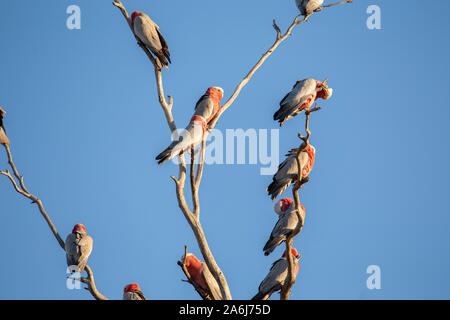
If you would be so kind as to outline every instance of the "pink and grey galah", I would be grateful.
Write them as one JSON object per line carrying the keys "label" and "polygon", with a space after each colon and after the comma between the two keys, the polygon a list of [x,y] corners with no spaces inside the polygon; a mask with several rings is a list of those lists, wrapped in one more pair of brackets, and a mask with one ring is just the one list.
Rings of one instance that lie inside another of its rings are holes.
{"label": "pink and grey galah", "polygon": [[128,284],[124,287],[123,294],[123,300],[146,300],[146,299],[143,293],[137,283],[130,283],[132,284]]}
{"label": "pink and grey galah", "polygon": [[301,174],[300,179],[298,179],[297,153],[299,149],[296,148],[289,151],[285,160],[279,165],[278,170],[273,177],[273,181],[267,188],[268,193],[272,200],[284,192],[289,185],[297,180],[302,180],[308,176],[314,165],[315,159],[315,148],[309,144],[305,147],[305,142],[299,147],[303,149],[300,153],[300,170]]}
{"label": "pink and grey galah", "polygon": [[194,114],[189,124],[175,140],[162,152],[156,157],[159,165],[172,158],[190,149],[191,145],[196,145],[202,141],[209,123],[220,110],[220,100],[222,99],[224,91],[219,87],[209,87],[206,92],[199,100],[196,104]]}
{"label": "pink and grey galah", "polygon": [[[286,251],[285,251],[280,259],[274,262],[268,274],[261,283],[258,290],[259,291],[251,300],[266,300],[275,292],[281,290],[281,289],[285,282],[288,274],[288,264],[287,260]],[[299,271],[299,264],[298,262],[301,256],[300,256],[295,248],[291,248],[291,254],[293,258],[295,274],[297,275]]]}
{"label": "pink and grey galah", "polygon": [[[279,216],[278,221],[272,231],[269,239],[265,245],[263,249],[265,255],[267,256],[271,254],[275,248],[277,248],[282,242],[286,241],[287,236],[288,236],[294,231],[298,224],[298,217],[296,211],[294,200],[289,198],[285,198],[278,201],[275,205],[274,210]],[[303,224],[305,219],[305,209],[301,203],[300,205],[300,215],[302,219],[301,223]]]}
{"label": "pink and grey galah", "polygon": [[306,15],[304,16],[311,14],[322,5],[324,1],[322,0],[296,0],[296,4],[302,15]]}
{"label": "pink and grey galah", "polygon": [[280,122],[280,127],[288,120],[305,110],[309,109],[318,98],[324,99],[328,99],[332,96],[333,90],[326,85],[326,81],[322,82],[311,78],[297,81],[293,88],[281,101],[279,110],[274,113],[273,120]]}
{"label": "pink and grey galah", "polygon": [[168,69],[168,63],[171,63],[170,54],[167,43],[159,30],[159,26],[151,20],[149,16],[144,13],[139,11],[134,11],[131,16],[131,20],[133,28],[135,34],[138,38],[153,54],[156,58],[156,61],[160,70],[163,66]]}
{"label": "pink and grey galah", "polygon": [[6,134],[6,130],[4,127],[3,123],[4,117],[6,114],[6,113],[0,105],[0,144],[5,145],[5,146],[10,144],[10,142]]}
{"label": "pink and grey galah", "polygon": [[65,246],[67,265],[70,267],[75,265],[78,269],[72,269],[72,272],[77,272],[82,273],[85,268],[90,254],[91,254],[93,247],[93,239],[88,235],[85,227],[81,224],[76,224],[73,229],[71,234],[68,235],[65,242]]}
{"label": "pink and grey galah", "polygon": [[[220,288],[217,282],[209,270],[205,262],[201,262],[194,254],[188,253],[186,256],[186,260],[185,264],[188,271],[193,281],[199,286],[207,293],[208,293],[213,300],[222,300],[222,296]],[[184,254],[181,258],[181,261],[184,261]]]}

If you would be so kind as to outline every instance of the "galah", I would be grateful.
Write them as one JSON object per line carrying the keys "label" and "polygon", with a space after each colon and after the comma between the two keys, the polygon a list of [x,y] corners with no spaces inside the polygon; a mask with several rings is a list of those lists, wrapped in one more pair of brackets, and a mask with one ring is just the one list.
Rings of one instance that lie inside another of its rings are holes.
{"label": "galah", "polygon": [[92,251],[93,247],[93,239],[87,233],[84,225],[80,224],[76,224],[73,229],[71,234],[68,235],[65,242],[65,247],[67,263],[68,266],[78,266],[78,270],[72,270],[81,273],[84,271],[88,258]]}
{"label": "galah", "polygon": [[[186,260],[185,264],[188,271],[193,281],[198,285],[215,300],[222,300],[222,296],[220,288],[217,282],[209,270],[205,262],[201,262],[194,254],[188,253],[186,256]],[[182,261],[184,261],[184,254],[181,258]]]}
{"label": "galah", "polygon": [[[258,290],[259,291],[251,300],[266,300],[275,292],[281,290],[281,289],[285,282],[288,274],[288,264],[287,260],[286,251],[285,251],[280,259],[274,262],[268,274],[261,283]],[[299,271],[299,264],[298,262],[301,256],[300,256],[295,248],[291,248],[291,253],[293,258],[295,275],[297,275]]]}
{"label": "galah", "polygon": [[279,195],[284,192],[289,185],[297,180],[296,179],[301,180],[307,177],[312,169],[315,161],[315,148],[309,144],[305,147],[305,142],[299,147],[304,149],[300,153],[300,167],[301,177],[298,179],[298,172],[297,155],[298,149],[296,148],[289,151],[285,160],[279,165],[278,170],[273,177],[273,181],[267,188],[268,193],[272,200],[273,200]]}
{"label": "galah", "polygon": [[164,38],[159,30],[159,26],[151,20],[149,16],[139,11],[134,11],[131,16],[131,20],[133,28],[135,34],[138,38],[156,57],[156,61],[160,70],[163,66],[168,69],[168,63],[171,63],[170,54],[167,44]]}
{"label": "galah", "polygon": [[311,14],[323,4],[323,0],[296,0],[296,4],[302,15],[306,15],[304,16]]}
{"label": "galah", "polygon": [[123,294],[123,300],[146,300],[146,299],[138,284],[134,283],[130,283],[132,284],[128,284],[124,287]]}
{"label": "galah", "polygon": [[10,142],[6,134],[6,129],[4,128],[3,121],[4,117],[6,113],[2,108],[0,105],[0,144],[5,145],[5,146],[10,144]]}
{"label": "galah", "polygon": [[196,104],[194,114],[189,124],[182,132],[177,139],[172,142],[167,148],[156,157],[159,165],[172,158],[188,150],[192,145],[196,145],[202,141],[209,123],[220,110],[220,100],[222,99],[224,91],[219,87],[209,87],[206,92],[199,100]]}
{"label": "galah", "polygon": [[288,120],[305,110],[309,109],[318,98],[324,99],[328,99],[332,96],[333,90],[327,86],[326,81],[322,82],[311,78],[297,81],[293,88],[281,101],[279,110],[274,113],[273,120],[280,122],[280,127]]}
{"label": "galah", "polygon": [[[271,254],[275,248],[279,246],[283,241],[286,241],[287,236],[294,231],[298,223],[298,219],[295,206],[293,199],[288,198],[284,198],[279,201],[275,204],[274,211],[279,215],[279,219],[272,231],[269,239],[265,245],[263,249],[265,255],[267,256]],[[305,209],[301,203],[300,205],[300,214],[302,218],[302,223],[304,223],[305,215]]]}

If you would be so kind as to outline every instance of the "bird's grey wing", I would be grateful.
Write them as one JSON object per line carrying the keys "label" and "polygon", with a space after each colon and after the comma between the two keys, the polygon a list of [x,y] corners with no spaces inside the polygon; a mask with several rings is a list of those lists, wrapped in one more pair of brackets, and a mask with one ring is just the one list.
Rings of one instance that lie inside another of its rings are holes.
{"label": "bird's grey wing", "polygon": [[272,231],[271,236],[269,240],[264,248],[265,252],[265,255],[269,255],[274,250],[284,241],[286,240],[286,237],[294,231],[298,224],[298,219],[294,205],[292,210],[282,213],[279,220]]}
{"label": "bird's grey wing", "polygon": [[270,295],[275,291],[279,289],[282,284],[281,279],[282,279],[282,275],[287,273],[287,262],[285,258],[280,258],[273,263],[270,270],[268,274],[262,282],[259,287],[259,291],[266,293]]}
{"label": "bird's grey wing", "polygon": [[265,245],[263,249],[265,256],[270,255],[282,242],[282,241],[286,240],[286,235],[290,233],[294,229],[290,229],[288,225],[289,219],[287,212],[283,212],[285,213],[280,214],[279,219],[274,227],[272,231],[269,239]]}
{"label": "bird's grey wing", "polygon": [[316,84],[315,80],[311,79],[305,79],[297,82],[290,94],[284,102],[282,101],[284,107],[285,107],[292,112],[297,108],[307,101],[310,96],[314,93],[316,88]]}
{"label": "bird's grey wing", "polygon": [[93,238],[86,234],[84,235],[83,235],[78,244],[80,252],[80,256],[78,260],[78,264],[80,268],[81,273],[84,269],[86,265],[93,248]]}
{"label": "bird's grey wing", "polygon": [[273,230],[272,233],[274,237],[281,235],[286,235],[293,231],[296,228],[298,220],[295,210],[289,210],[291,211],[284,212],[281,216],[279,220]]}
{"label": "bird's grey wing", "polygon": [[162,46],[157,32],[156,25],[148,16],[141,14],[135,18],[134,23],[134,29],[135,33],[141,41],[153,51],[157,51],[161,50]]}
{"label": "bird's grey wing", "polygon": [[316,84],[313,79],[304,79],[306,80],[297,81],[292,90],[281,100],[279,109],[274,115],[274,120],[278,120],[282,124],[302,111],[298,109],[310,98],[312,98],[315,93]]}
{"label": "bird's grey wing", "polygon": [[289,180],[296,178],[298,174],[298,169],[296,157],[296,153],[298,149],[291,149],[287,155],[287,157],[280,165],[278,170],[275,174],[275,179],[280,180],[290,179]]}
{"label": "bird's grey wing", "polygon": [[298,170],[296,157],[296,153],[298,149],[293,149],[289,151],[286,159],[279,165],[278,170],[273,177],[272,183],[268,186],[267,190],[269,194],[272,198],[272,200],[285,191],[286,189],[298,175]]}
{"label": "bird's grey wing", "polygon": [[205,121],[209,119],[209,117],[213,114],[214,110],[214,104],[212,100],[210,99],[208,95],[203,95],[197,103],[195,108],[195,112],[194,115],[202,116],[205,120]]}
{"label": "bird's grey wing", "polygon": [[158,38],[162,46],[162,48],[167,49],[168,49],[168,47],[167,43],[164,38],[159,29],[160,28],[156,28],[156,33],[157,31]]}
{"label": "bird's grey wing", "polygon": [[156,28],[157,33],[159,38],[160,44],[161,42],[162,49],[166,58],[167,58],[169,62],[171,62],[170,55],[170,54],[167,43],[164,38],[159,29],[160,28]]}
{"label": "bird's grey wing", "polygon": [[69,266],[73,265],[77,265],[78,263],[79,252],[78,247],[76,234],[71,233],[66,237],[65,246],[67,265]]}

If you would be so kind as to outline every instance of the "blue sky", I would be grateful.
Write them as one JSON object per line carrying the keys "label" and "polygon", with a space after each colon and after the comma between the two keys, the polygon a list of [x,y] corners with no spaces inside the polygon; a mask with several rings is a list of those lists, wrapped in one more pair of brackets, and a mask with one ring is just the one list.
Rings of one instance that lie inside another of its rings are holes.
{"label": "blue sky", "polygon": [[[437,0],[433,10],[424,11],[423,1],[361,1],[325,10],[294,30],[293,35],[270,57],[218,123],[217,129],[278,129],[272,118],[280,100],[299,78],[328,79],[335,93],[311,119],[311,143],[316,147],[317,156],[310,182],[300,195],[307,212],[305,226],[294,243],[303,256],[298,279],[292,293],[292,299],[425,299],[450,297],[449,171],[450,145],[444,141],[450,136],[449,90],[444,86],[449,69],[450,46],[448,42],[450,2]],[[196,292],[181,280],[184,276],[176,264],[186,245],[200,257],[194,237],[176,203],[173,181],[168,177],[177,173],[177,167],[170,162],[158,168],[154,157],[170,143],[170,134],[157,99],[153,70],[141,49],[137,46],[119,10],[108,1],[64,0],[42,2],[19,0],[0,3],[1,54],[0,103],[8,111],[6,125],[15,161],[30,191],[42,199],[59,232],[65,237],[76,223],[83,223],[94,240],[94,250],[89,260],[100,292],[112,299],[121,299],[123,285],[137,281],[149,299],[198,299]],[[129,1],[123,2],[130,13],[136,9],[147,13],[158,23],[168,43],[174,61],[164,76],[166,93],[174,96],[174,118],[179,127],[186,125],[195,103],[208,86],[222,86],[227,99],[236,85],[274,40],[273,17],[284,31],[298,12],[293,1],[207,1]],[[200,192],[201,221],[215,257],[227,277],[234,299],[251,298],[273,262],[282,254],[282,247],[266,258],[261,250],[277,218],[265,190],[272,177],[260,175],[260,165],[206,165]],[[87,291],[66,289],[65,256],[35,206],[14,191],[6,177],[0,179],[1,248],[0,299],[92,299]],[[304,127],[303,117],[295,117],[280,130],[280,160],[289,149],[300,145],[296,133]],[[81,7],[81,30],[66,29],[66,8],[73,3]],[[366,8],[373,3],[381,7],[382,30],[368,30]],[[366,268],[370,265],[381,266],[381,290],[366,289]],[[0,168],[7,169],[6,155],[1,152]]]}

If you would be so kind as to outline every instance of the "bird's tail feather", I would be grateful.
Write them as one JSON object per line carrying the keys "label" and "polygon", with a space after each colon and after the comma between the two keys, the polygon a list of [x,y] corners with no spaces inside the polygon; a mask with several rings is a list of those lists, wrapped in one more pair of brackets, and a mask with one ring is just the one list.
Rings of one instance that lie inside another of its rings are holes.
{"label": "bird's tail feather", "polygon": [[265,256],[269,256],[282,242],[284,239],[284,237],[279,236],[281,237],[272,238],[267,242],[263,249],[264,253]]}
{"label": "bird's tail feather", "polygon": [[250,300],[266,300],[270,297],[265,293],[261,292],[259,292]]}
{"label": "bird's tail feather", "polygon": [[281,107],[279,110],[274,113],[273,118],[274,121],[278,121],[281,127],[287,119],[287,115],[282,112]]}
{"label": "bird's tail feather", "polygon": [[157,54],[157,59],[161,65],[167,69],[168,69],[168,62],[165,56],[164,57],[164,53],[162,51]]}
{"label": "bird's tail feather", "polygon": [[157,162],[158,160],[158,165],[160,165],[169,160],[175,156],[172,152],[173,149],[169,147],[170,148],[167,148],[156,157]]}
{"label": "bird's tail feather", "polygon": [[287,185],[284,184],[280,182],[274,180],[267,188],[268,194],[271,197],[272,201],[277,197],[286,189]]}

